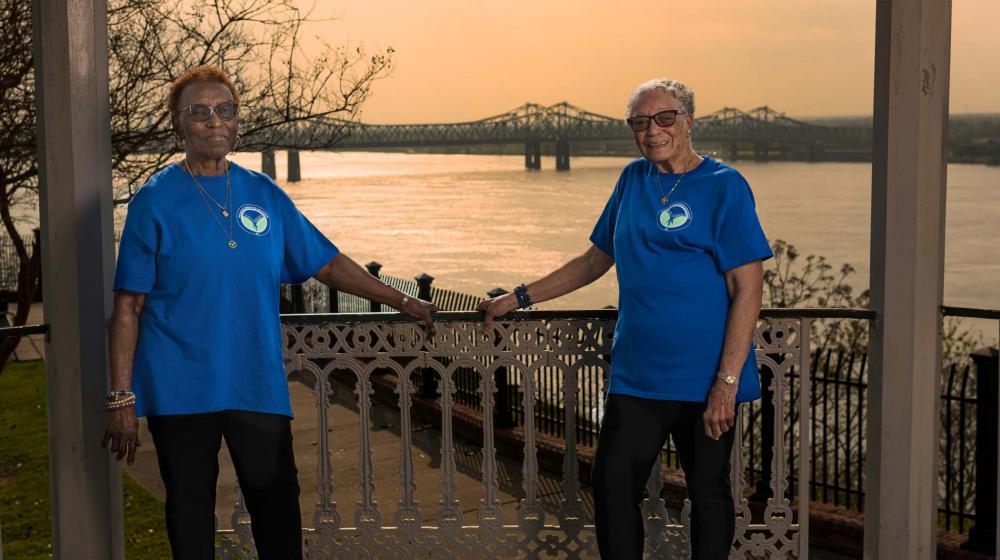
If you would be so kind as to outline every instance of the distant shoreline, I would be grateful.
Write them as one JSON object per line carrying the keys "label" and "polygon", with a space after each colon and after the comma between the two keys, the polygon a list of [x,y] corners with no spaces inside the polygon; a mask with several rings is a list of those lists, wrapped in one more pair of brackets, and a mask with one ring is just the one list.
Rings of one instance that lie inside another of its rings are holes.
{"label": "distant shoreline", "polygon": [[[480,145],[439,146],[386,148],[373,149],[369,148],[356,149],[350,148],[331,150],[342,152],[462,155],[495,155],[524,157],[524,144],[484,144]],[[635,146],[629,142],[622,142],[622,146],[588,146],[583,143],[571,145],[571,157],[639,157]],[[947,163],[958,163],[994,166],[1000,165],[1000,140],[998,140],[993,151],[981,154],[970,154],[965,150],[960,151],[953,147]],[[856,153],[844,158],[834,159],[824,159],[816,163],[871,163],[870,154]],[[543,142],[542,156],[554,157],[554,146],[546,146]],[[711,155],[722,155],[718,150],[701,148],[695,143],[696,150]],[[774,156],[769,161],[808,161],[801,159],[783,159]],[[735,161],[753,161],[753,158],[742,158]],[[603,144],[613,144],[611,141]]]}

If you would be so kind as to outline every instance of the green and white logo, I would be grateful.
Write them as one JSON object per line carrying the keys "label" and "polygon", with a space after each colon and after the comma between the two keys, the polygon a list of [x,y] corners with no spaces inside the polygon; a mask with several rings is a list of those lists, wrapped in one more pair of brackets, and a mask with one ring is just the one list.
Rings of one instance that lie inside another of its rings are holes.
{"label": "green and white logo", "polygon": [[689,225],[693,219],[693,214],[689,206],[681,201],[670,205],[659,213],[658,218],[658,224],[660,228],[666,231],[677,231],[683,229]]}
{"label": "green and white logo", "polygon": [[269,229],[269,218],[265,210],[255,205],[247,204],[240,207],[237,213],[237,220],[242,228],[249,233],[256,235],[265,235]]}

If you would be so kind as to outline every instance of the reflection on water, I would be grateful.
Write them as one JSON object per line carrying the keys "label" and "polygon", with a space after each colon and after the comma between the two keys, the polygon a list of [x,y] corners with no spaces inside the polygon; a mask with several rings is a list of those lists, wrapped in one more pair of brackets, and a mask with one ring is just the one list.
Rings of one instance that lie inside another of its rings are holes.
{"label": "reflection on water", "polygon": [[[362,263],[375,260],[383,264],[385,274],[408,277],[427,271],[439,286],[481,295],[497,285],[507,289],[550,271],[589,247],[589,233],[628,158],[574,158],[572,172],[555,172],[553,159],[544,159],[542,172],[525,171],[521,157],[503,156],[372,153],[302,153],[303,182],[286,184],[284,153],[278,153],[279,180],[307,216],[351,256]],[[862,163],[735,162],[754,190],[762,223],[769,238],[789,240],[803,254],[825,255],[835,267],[845,262],[855,266],[854,285],[867,287],[870,226],[870,165]],[[950,305],[1000,308],[1000,291],[995,286],[1000,273],[1000,219],[1000,168],[954,164],[949,166],[945,287],[945,302]],[[542,308],[597,308],[617,302],[617,284],[612,273],[591,285]],[[237,154],[236,161],[252,169],[261,168],[258,154]]]}

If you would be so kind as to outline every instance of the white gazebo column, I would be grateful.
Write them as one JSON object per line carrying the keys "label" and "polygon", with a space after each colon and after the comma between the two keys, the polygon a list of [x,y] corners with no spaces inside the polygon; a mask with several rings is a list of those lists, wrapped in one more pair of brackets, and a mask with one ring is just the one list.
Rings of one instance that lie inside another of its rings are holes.
{"label": "white gazebo column", "polygon": [[940,306],[942,302],[946,184],[946,147],[949,89],[951,0],[877,0],[876,19],[871,258],[872,305],[877,312],[877,324],[871,340],[870,398],[865,511],[865,559],[929,559],[935,556],[937,524],[937,461],[940,372]]}
{"label": "white gazebo column", "polygon": [[111,272],[113,268],[111,167],[106,0],[36,0],[32,1],[37,99],[44,314],[50,329],[46,350],[51,495],[52,499],[53,549],[54,558],[123,559],[121,484],[120,471],[101,444],[105,423],[103,403],[107,385],[107,344],[105,330],[110,308]]}

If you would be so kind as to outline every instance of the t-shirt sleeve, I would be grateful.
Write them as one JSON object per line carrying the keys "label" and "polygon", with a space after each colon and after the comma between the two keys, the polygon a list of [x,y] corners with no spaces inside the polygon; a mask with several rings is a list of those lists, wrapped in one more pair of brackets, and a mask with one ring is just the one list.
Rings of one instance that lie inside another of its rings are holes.
{"label": "t-shirt sleeve", "polygon": [[622,196],[621,192],[626,172],[624,170],[617,183],[593,229],[590,240],[596,247],[610,256],[614,259],[614,236],[618,213],[620,208]]}
{"label": "t-shirt sleeve", "polygon": [[113,291],[127,291],[141,293],[149,293],[155,285],[156,275],[156,260],[160,239],[160,230],[148,196],[140,189],[129,205],[118,249],[117,263],[113,285]]}
{"label": "t-shirt sleeve", "polygon": [[726,185],[723,190],[722,202],[715,226],[715,244],[714,259],[719,270],[725,272],[756,260],[765,260],[774,256],[759,221],[752,192],[746,181],[740,178]]}
{"label": "t-shirt sleeve", "polygon": [[284,243],[284,253],[280,282],[290,284],[298,284],[304,282],[313,276],[340,252],[338,248],[309,221],[298,209],[287,195],[276,186],[278,193],[278,203],[281,209]]}

